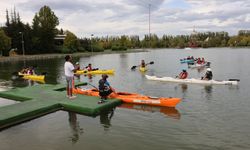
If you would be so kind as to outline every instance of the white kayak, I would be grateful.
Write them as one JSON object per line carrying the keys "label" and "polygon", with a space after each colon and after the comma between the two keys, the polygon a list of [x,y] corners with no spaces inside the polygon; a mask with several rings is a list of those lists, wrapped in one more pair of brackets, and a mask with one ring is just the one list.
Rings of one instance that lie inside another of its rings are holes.
{"label": "white kayak", "polygon": [[200,84],[213,85],[213,84],[220,85],[237,85],[239,81],[238,79],[231,79],[234,81],[227,80],[229,81],[221,80],[222,81],[218,80],[205,80],[190,78],[192,79],[181,79],[170,77],[161,77],[145,75],[148,80],[163,81],[169,82],[184,83]]}
{"label": "white kayak", "polygon": [[206,62],[202,64],[195,63],[193,64],[188,64],[188,67],[191,68],[196,68],[209,67],[210,66],[210,62]]}

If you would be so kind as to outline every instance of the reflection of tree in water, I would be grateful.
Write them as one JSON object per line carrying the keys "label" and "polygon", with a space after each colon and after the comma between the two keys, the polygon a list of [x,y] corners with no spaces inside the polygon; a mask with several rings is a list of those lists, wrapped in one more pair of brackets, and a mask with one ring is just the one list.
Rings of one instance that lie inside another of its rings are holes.
{"label": "reflection of tree in water", "polygon": [[103,126],[105,130],[108,130],[111,125],[111,118],[112,118],[114,114],[114,109],[116,108],[111,109],[113,110],[106,111],[101,113],[100,116],[100,122]]}
{"label": "reflection of tree in water", "polygon": [[81,128],[80,127],[78,120],[77,122],[77,117],[76,113],[70,112],[68,112],[69,118],[69,124],[72,132],[72,136],[70,137],[70,141],[71,140],[73,144],[77,142],[79,139],[79,134],[82,134],[83,133],[83,129]]}

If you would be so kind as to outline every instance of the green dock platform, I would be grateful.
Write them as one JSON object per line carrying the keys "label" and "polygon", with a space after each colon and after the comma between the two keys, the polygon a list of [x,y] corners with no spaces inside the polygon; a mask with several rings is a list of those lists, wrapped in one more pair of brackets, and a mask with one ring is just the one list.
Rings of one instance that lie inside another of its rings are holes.
{"label": "green dock platform", "polygon": [[[68,99],[66,96],[65,86],[61,85],[56,85],[42,84],[40,85],[33,86],[22,88],[18,88],[12,89],[8,91],[0,92],[0,97],[17,101],[20,101],[21,103],[0,107],[0,130],[7,127],[29,120],[33,119],[46,114],[60,110],[75,112],[81,114],[95,117],[95,116],[99,115],[101,111],[107,110],[112,108],[122,103],[121,101],[116,99],[110,99],[106,102],[101,104],[97,104],[100,99],[98,97],[94,97],[82,95],[77,95],[77,98],[73,99]],[[79,84],[75,86],[79,86]]]}

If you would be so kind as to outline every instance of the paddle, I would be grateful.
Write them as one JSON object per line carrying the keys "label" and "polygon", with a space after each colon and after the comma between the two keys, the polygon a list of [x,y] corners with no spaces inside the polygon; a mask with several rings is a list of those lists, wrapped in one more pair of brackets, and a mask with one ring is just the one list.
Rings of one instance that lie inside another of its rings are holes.
{"label": "paddle", "polygon": [[[131,69],[132,70],[136,69],[136,67],[142,66],[140,65],[137,66],[132,66]],[[147,65],[152,64],[150,65],[154,64],[154,61],[151,61],[151,62],[144,64]]]}
{"label": "paddle", "polygon": [[239,83],[240,79],[228,79],[228,81],[238,81]]}
{"label": "paddle", "polygon": [[[98,91],[100,90],[95,86],[89,83],[86,83],[89,85],[93,87]],[[113,88],[111,87],[112,92],[115,94],[117,94]]]}
{"label": "paddle", "polygon": [[89,85],[93,87],[99,91],[99,89],[95,86],[89,83],[86,83]]}

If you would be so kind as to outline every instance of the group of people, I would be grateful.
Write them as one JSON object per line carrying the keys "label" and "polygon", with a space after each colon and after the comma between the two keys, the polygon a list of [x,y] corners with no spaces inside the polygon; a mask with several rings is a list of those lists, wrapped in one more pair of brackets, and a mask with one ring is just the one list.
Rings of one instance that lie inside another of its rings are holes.
{"label": "group of people", "polygon": [[26,67],[28,68],[23,68],[20,72],[20,73],[25,74],[34,75],[35,74],[34,67]]}
{"label": "group of people", "polygon": [[202,57],[201,59],[200,57],[196,60],[197,64],[205,64],[206,63],[204,58]]}
{"label": "group of people", "polygon": [[[72,63],[72,58],[69,54],[65,57],[65,61],[64,68],[67,84],[67,97],[70,99],[77,97],[73,95],[73,86],[74,72],[75,72],[80,69],[79,63],[76,63],[75,67]],[[116,91],[112,88],[107,80],[108,76],[107,74],[103,74],[101,79],[99,81],[98,92],[99,90],[99,96],[101,97],[101,101],[100,99],[99,103],[103,103],[112,92],[116,93],[114,92]],[[213,74],[211,68],[207,68],[207,70],[205,74],[201,79],[204,80],[212,80]],[[185,79],[188,77],[188,73],[184,68],[177,78],[181,79]],[[146,67],[145,61],[143,60],[141,60],[141,67]],[[92,65],[90,64],[86,67],[88,71],[91,71],[92,69]]]}
{"label": "group of people", "polygon": [[[70,55],[66,55],[65,58],[64,70],[67,84],[66,91],[67,89],[67,96],[69,99],[73,99],[77,97],[74,95],[73,94],[73,90],[74,86],[73,83],[74,77],[74,73],[80,68],[79,63],[76,63],[75,67],[72,62],[72,57]],[[110,85],[108,81],[107,82],[108,75],[104,74],[103,74],[101,79],[99,81],[99,94],[101,98],[101,101],[100,99],[99,103],[103,103],[107,99],[108,95],[115,91]],[[86,67],[88,71],[91,71],[92,69],[91,63]]]}
{"label": "group of people", "polygon": [[[213,76],[213,74],[211,68],[207,68],[206,71],[205,75],[202,77],[201,76],[201,80],[212,80]],[[181,73],[180,72],[179,76],[175,77],[181,79],[186,79],[188,77],[188,73],[184,68]]]}
{"label": "group of people", "polygon": [[[90,62],[87,67],[86,65],[85,69],[84,67],[83,70],[87,69],[85,70],[90,71],[98,70],[98,68],[92,68],[92,64]],[[76,62],[75,67],[77,70],[81,70],[79,62]]]}

